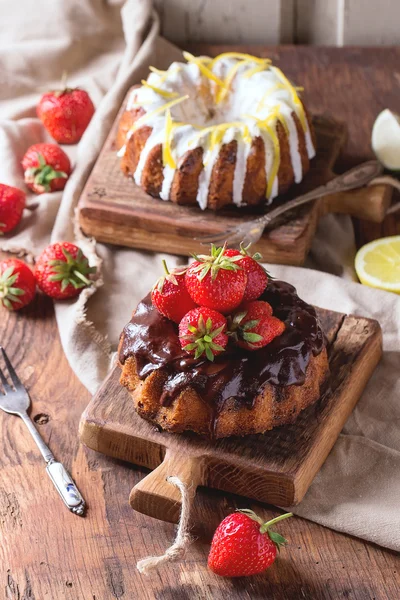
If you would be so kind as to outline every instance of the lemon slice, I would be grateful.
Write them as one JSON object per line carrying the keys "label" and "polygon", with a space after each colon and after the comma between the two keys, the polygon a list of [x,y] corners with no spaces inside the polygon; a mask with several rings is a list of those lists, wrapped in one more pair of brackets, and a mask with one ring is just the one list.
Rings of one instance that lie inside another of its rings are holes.
{"label": "lemon slice", "polygon": [[393,292],[400,294],[400,236],[392,236],[373,241],[365,245],[358,251],[355,261],[355,268],[359,278],[362,283],[371,287]]}
{"label": "lemon slice", "polygon": [[374,151],[380,162],[389,170],[400,170],[400,116],[386,108],[377,117],[373,126],[371,143]]}

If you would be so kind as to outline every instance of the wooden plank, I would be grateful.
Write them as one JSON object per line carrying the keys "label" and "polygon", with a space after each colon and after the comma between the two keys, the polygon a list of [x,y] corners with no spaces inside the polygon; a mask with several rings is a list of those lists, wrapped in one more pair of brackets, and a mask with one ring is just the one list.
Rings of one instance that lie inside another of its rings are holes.
{"label": "wooden plank", "polygon": [[331,373],[328,388],[319,402],[302,412],[293,426],[276,428],[261,435],[222,439],[212,442],[190,434],[170,434],[159,430],[136,414],[128,392],[119,384],[120,368],[116,367],[89,405],[82,418],[80,426],[80,438],[87,446],[111,456],[153,469],[163,463],[147,482],[141,482],[138,493],[133,490],[130,503],[136,508],[158,518],[176,520],[179,516],[179,494],[170,486],[162,486],[166,475],[177,475],[187,481],[194,494],[197,485],[206,485],[281,506],[291,506],[301,500],[332,447],[381,356],[381,333],[378,323],[364,318],[347,316],[329,311],[319,310],[321,323],[330,343],[329,356]]}
{"label": "wooden plank", "polygon": [[213,2],[205,0],[193,0],[189,3],[184,0],[156,0],[155,5],[160,16],[162,34],[168,39],[182,46],[193,41],[201,42],[238,43],[292,43],[293,25],[293,0],[271,0],[267,2],[261,2],[254,0],[231,0],[227,2]]}
{"label": "wooden plank", "polygon": [[339,6],[342,0],[335,0],[328,2],[325,0],[296,0],[295,5],[295,25],[294,36],[296,43],[305,44],[310,44],[326,46],[330,46],[344,45],[338,42],[340,41]]}

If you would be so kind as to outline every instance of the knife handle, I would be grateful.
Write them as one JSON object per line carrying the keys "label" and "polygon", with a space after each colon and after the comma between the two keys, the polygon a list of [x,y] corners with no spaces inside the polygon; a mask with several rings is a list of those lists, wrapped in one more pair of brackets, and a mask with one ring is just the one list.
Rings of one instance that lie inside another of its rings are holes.
{"label": "knife handle", "polygon": [[52,461],[47,464],[46,470],[48,474],[64,503],[71,512],[78,515],[83,516],[85,509],[85,502],[69,473],[61,463],[56,461]]}

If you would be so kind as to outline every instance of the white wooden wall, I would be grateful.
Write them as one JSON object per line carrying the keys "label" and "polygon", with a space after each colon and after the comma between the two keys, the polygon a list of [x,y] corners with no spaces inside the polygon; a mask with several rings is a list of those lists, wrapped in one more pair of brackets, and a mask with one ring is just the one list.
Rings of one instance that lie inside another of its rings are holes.
{"label": "white wooden wall", "polygon": [[172,41],[182,44],[190,42],[232,43],[298,43],[324,45],[383,45],[400,44],[400,0],[153,0],[161,18],[163,35]]}

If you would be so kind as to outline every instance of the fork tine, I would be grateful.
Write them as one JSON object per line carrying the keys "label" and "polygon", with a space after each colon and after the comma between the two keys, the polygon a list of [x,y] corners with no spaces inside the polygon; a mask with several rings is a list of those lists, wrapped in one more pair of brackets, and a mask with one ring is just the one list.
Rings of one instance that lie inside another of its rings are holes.
{"label": "fork tine", "polygon": [[6,394],[11,391],[12,391],[12,389],[9,385],[5,377],[3,372],[0,367],[0,378],[4,391]]}
{"label": "fork tine", "polygon": [[[18,377],[3,347],[0,346],[0,349],[3,355],[4,360],[6,365],[11,379],[15,387],[23,387],[21,382]],[[2,381],[4,387],[4,383],[3,378],[5,379],[3,373]],[[7,382],[6,383],[8,386]]]}
{"label": "fork tine", "polygon": [[223,234],[219,234],[209,235],[202,236],[195,239],[198,241],[203,245],[214,243],[216,245],[223,244],[229,235],[230,232],[224,232]]}

